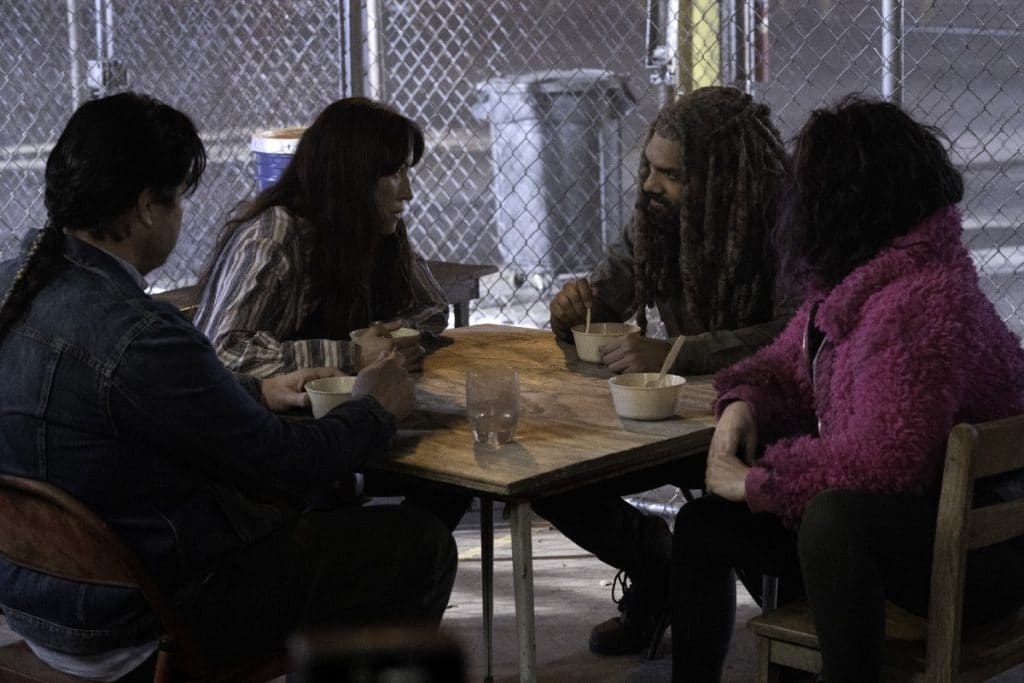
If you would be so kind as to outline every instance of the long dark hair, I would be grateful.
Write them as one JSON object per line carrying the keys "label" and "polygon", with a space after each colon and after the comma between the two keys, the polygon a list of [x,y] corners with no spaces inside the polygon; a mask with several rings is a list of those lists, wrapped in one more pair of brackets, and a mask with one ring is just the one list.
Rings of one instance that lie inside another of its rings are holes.
{"label": "long dark hair", "polygon": [[815,110],[796,137],[792,177],[776,239],[788,271],[801,283],[812,281],[829,288],[837,284],[854,269],[870,260],[896,237],[907,234],[925,218],[940,208],[959,202],[963,195],[963,177],[950,161],[942,130],[918,123],[895,104],[850,95],[832,107]]}
{"label": "long dark hair", "polygon": [[787,165],[784,147],[767,105],[754,101],[751,96],[731,87],[706,87],[693,91],[662,108],[648,132],[645,144],[656,134],[679,143],[683,152],[680,167],[685,186],[677,229],[670,232],[651,223],[648,199],[642,189],[651,171],[648,161],[641,156],[634,221],[634,262],[636,266],[634,302],[639,325],[646,327],[645,307],[655,304],[655,295],[679,294],[689,320],[699,321],[706,330],[729,329],[768,321],[772,318],[775,265],[770,249],[769,232],[774,221]]}
{"label": "long dark hair", "polygon": [[23,314],[36,294],[63,265],[64,230],[81,231],[97,239],[122,240],[129,236],[129,214],[143,190],[150,189],[159,203],[172,204],[181,185],[190,193],[197,187],[206,165],[205,150],[194,125],[185,114],[147,95],[126,92],[84,103],[71,117],[47,159],[44,198],[49,219],[32,244],[0,305],[0,337]]}
{"label": "long dark hair", "polygon": [[313,290],[321,295],[324,332],[333,337],[342,338],[352,329],[365,326],[375,319],[391,318],[406,311],[412,302],[412,253],[404,223],[400,222],[394,234],[380,238],[380,216],[374,196],[378,178],[398,172],[411,154],[413,166],[421,159],[425,143],[421,129],[412,121],[379,102],[355,96],[336,101],[327,107],[301,136],[292,159],[278,181],[251,200],[238,204],[223,229],[198,282],[197,302],[208,285],[216,264],[238,229],[278,205],[313,225],[310,279]]}

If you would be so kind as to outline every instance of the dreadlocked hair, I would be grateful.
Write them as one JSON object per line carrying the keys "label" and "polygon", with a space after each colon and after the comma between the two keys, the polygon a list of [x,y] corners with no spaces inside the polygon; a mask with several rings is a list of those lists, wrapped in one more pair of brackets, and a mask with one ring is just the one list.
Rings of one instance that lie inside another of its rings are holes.
{"label": "dreadlocked hair", "polygon": [[63,243],[64,239],[62,231],[49,222],[36,236],[28,250],[27,255],[0,303],[0,339],[12,325],[20,318],[36,294],[64,263],[63,254]]}
{"label": "dreadlocked hair", "polygon": [[[726,87],[705,87],[692,92],[663,107],[650,128],[645,144],[656,134],[679,143],[682,150],[680,169],[684,185],[677,231],[668,231],[651,220],[647,195],[639,190],[634,215],[634,260],[636,270],[633,306],[641,329],[647,329],[646,307],[655,305],[655,297],[680,291],[687,317],[702,324],[705,330],[731,329],[767,321],[772,317],[775,266],[769,247],[769,234],[774,220],[786,166],[786,155],[779,133],[770,120],[770,108],[737,89]],[[638,184],[641,189],[651,171],[647,159],[641,155]]]}

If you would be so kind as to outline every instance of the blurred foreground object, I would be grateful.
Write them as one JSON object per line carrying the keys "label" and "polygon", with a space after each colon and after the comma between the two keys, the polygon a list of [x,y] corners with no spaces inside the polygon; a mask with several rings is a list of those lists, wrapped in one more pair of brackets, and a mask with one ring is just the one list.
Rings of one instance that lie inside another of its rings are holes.
{"label": "blurred foreground object", "polygon": [[382,683],[386,681],[400,681],[404,683],[465,683],[464,657],[460,647],[451,637],[432,629],[406,627],[310,632],[297,635],[288,645],[293,670],[288,681],[295,683]]}

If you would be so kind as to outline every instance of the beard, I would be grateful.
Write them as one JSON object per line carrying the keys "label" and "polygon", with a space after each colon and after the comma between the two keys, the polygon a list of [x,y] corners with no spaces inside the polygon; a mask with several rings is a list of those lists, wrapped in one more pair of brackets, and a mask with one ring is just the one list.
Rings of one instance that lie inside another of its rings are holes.
{"label": "beard", "polygon": [[661,201],[650,195],[646,195],[646,210],[649,223],[656,229],[661,232],[677,232],[679,224],[679,207]]}

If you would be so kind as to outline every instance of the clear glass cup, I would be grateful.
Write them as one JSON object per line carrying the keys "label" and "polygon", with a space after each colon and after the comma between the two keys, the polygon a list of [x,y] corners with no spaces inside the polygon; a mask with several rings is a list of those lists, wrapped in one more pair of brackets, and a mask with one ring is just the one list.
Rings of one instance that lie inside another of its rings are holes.
{"label": "clear glass cup", "polygon": [[491,367],[469,370],[466,374],[466,398],[467,414],[476,442],[495,446],[513,441],[519,413],[519,378],[517,369],[509,367]]}

